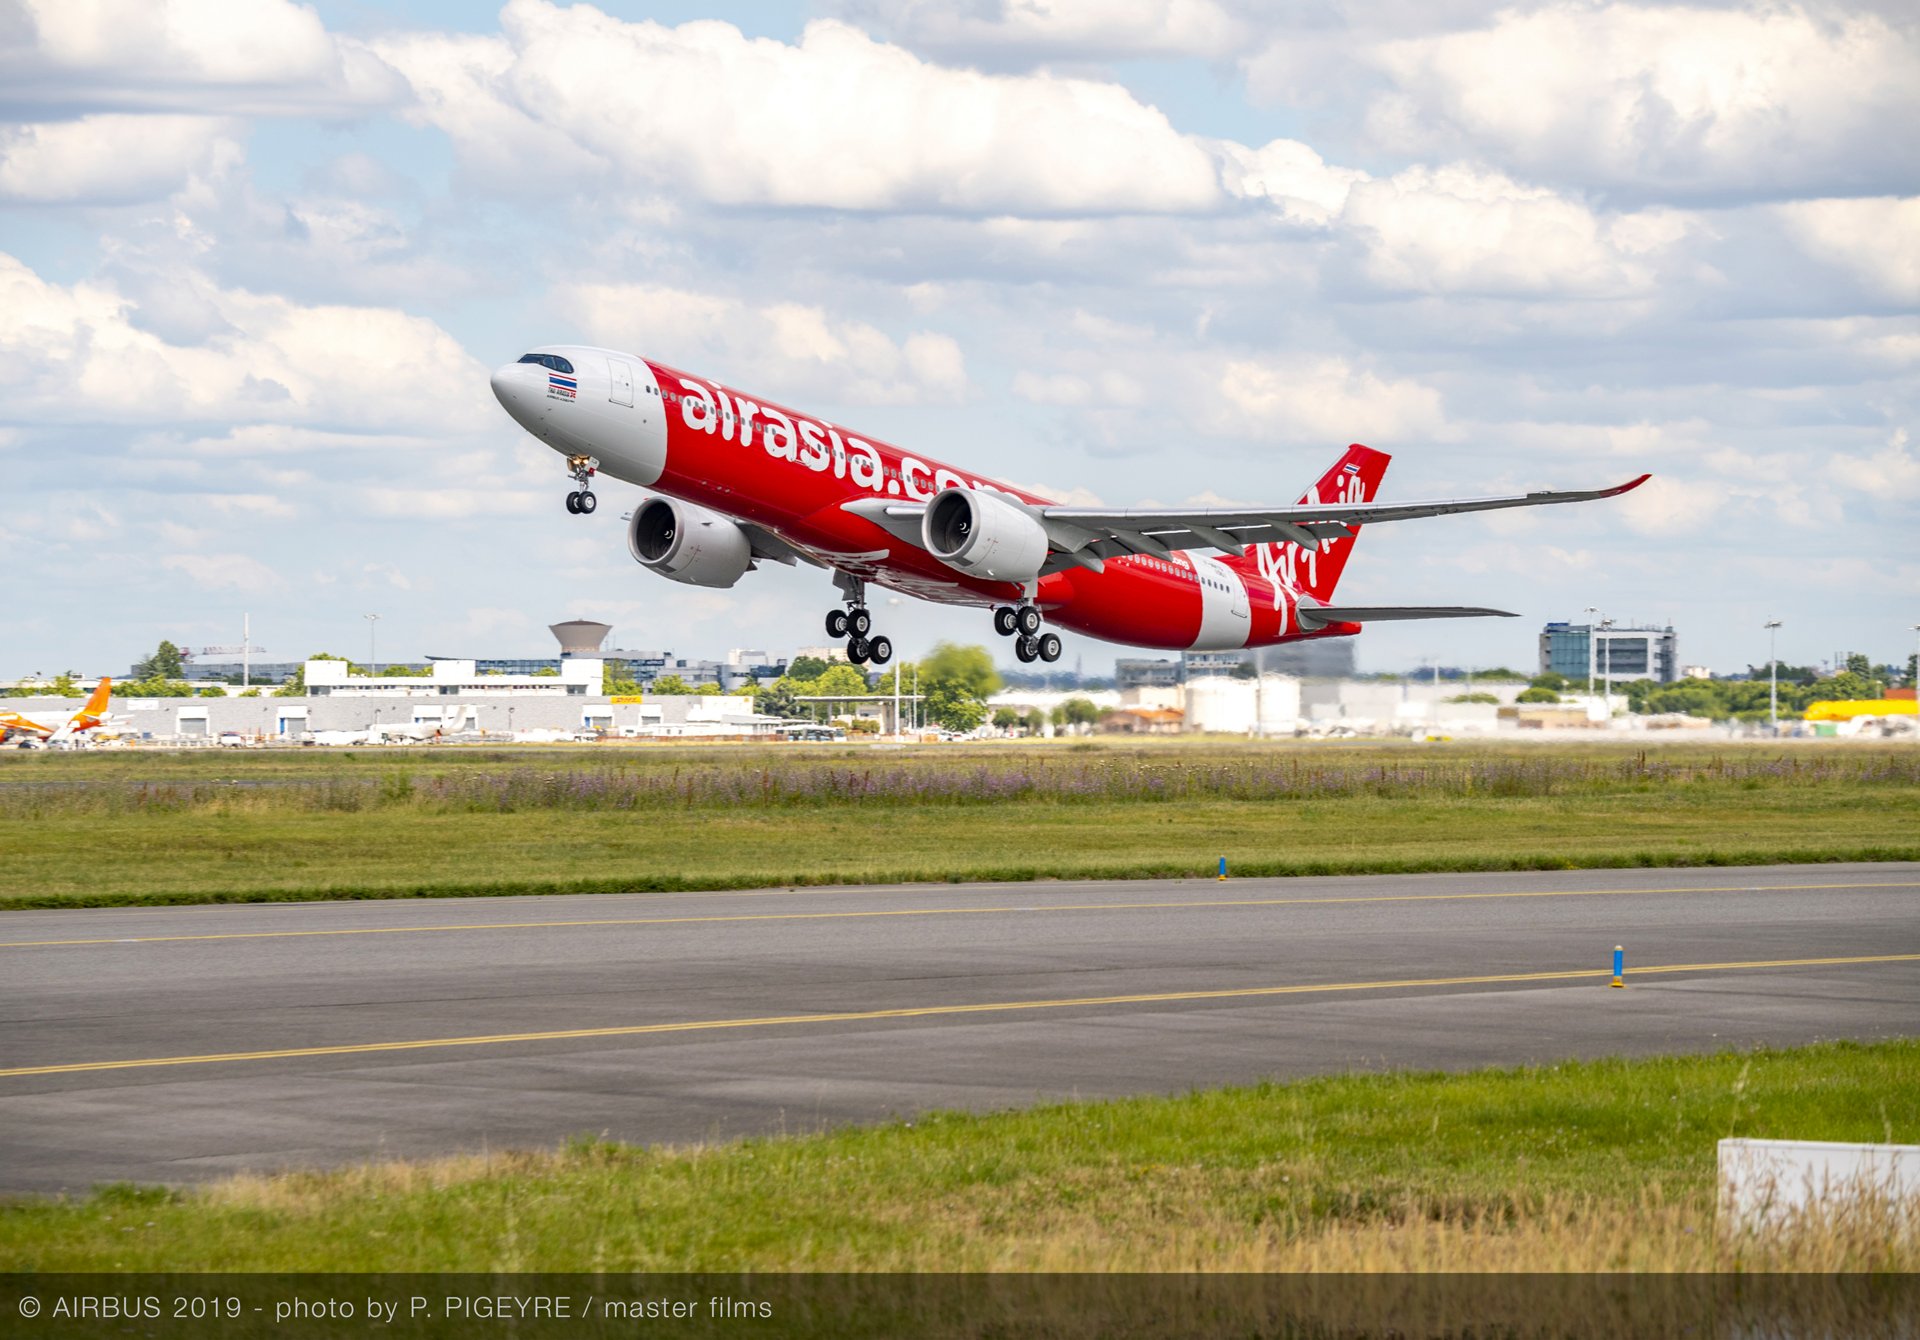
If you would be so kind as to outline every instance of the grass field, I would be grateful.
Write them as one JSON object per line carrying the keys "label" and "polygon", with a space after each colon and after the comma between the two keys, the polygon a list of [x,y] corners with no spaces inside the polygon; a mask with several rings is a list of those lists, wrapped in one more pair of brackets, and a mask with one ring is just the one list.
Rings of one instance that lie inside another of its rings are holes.
{"label": "grass field", "polygon": [[0,907],[747,887],[767,884],[1207,875],[1221,856],[1241,875],[1920,858],[1920,749],[1871,745],[1580,746],[1245,744],[1106,745],[1089,743],[878,750],[771,748],[0,753],[0,820],[6,832]]}
{"label": "grass field", "polygon": [[1715,1231],[1715,1140],[1732,1135],[1910,1142],[1920,1137],[1920,1039],[1699,1057],[1597,1062],[1459,1075],[1357,1075],[982,1116],[942,1114],[894,1125],[680,1150],[643,1150],[583,1138],[565,1149],[231,1180],[187,1193],[114,1187],[73,1202],[21,1201],[0,1207],[0,1268],[12,1271],[206,1270],[407,1271],[1149,1270],[1912,1271],[1920,1268],[1920,1227],[1884,1219],[1814,1224],[1778,1240]]}

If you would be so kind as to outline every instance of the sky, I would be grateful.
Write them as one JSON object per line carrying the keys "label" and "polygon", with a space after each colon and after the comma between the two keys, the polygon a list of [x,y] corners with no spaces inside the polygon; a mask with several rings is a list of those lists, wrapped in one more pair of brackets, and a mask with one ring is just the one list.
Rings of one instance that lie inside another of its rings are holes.
{"label": "sky", "polygon": [[[790,0],[750,5],[328,0],[0,0],[0,574],[0,675],[119,672],[165,637],[187,647],[238,643],[243,615],[268,660],[366,652],[374,624],[379,659],[552,653],[547,623],[583,616],[614,624],[618,643],[701,658],[822,643],[827,576],[768,564],[726,592],[677,586],[636,566],[620,532],[639,491],[604,478],[595,516],[568,515],[564,466],[493,403],[486,374],[536,344],[583,341],[635,350],[1061,500],[1116,505],[1289,503],[1352,441],[1392,454],[1383,498],[1414,499],[1654,480],[1619,501],[1375,526],[1362,535],[1339,592],[1350,603],[1494,605],[1520,619],[1374,627],[1358,639],[1361,670],[1534,664],[1541,623],[1602,614],[1677,627],[1681,661],[1730,672],[1767,658],[1766,620],[1780,618],[1780,658],[1801,665],[1853,650],[1904,662],[1920,618],[1920,14],[1908,3],[1629,4],[1382,0]],[[876,602],[877,625],[910,657],[942,638],[994,646],[987,613]],[[1064,665],[1100,674],[1126,649],[1068,634]]]}

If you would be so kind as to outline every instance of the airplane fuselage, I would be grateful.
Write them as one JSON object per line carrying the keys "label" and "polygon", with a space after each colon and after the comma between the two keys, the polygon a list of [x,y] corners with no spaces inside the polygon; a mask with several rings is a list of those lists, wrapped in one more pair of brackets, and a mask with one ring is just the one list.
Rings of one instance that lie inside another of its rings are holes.
{"label": "airplane fuselage", "polygon": [[[529,361],[503,367],[493,377],[494,392],[518,423],[562,456],[596,458],[600,471],[634,485],[753,524],[833,569],[929,601],[984,607],[1033,601],[1051,623],[1111,642],[1164,649],[1232,649],[1359,632],[1351,623],[1303,629],[1296,612],[1315,565],[1343,563],[1352,536],[1309,547],[1280,542],[1252,546],[1243,557],[1224,559],[1196,551],[1132,554],[1105,561],[1102,572],[1082,567],[1047,573],[1030,582],[992,581],[962,573],[875,519],[886,503],[924,503],[945,487],[964,487],[1044,506],[1048,499],[737,390],[725,384],[619,351],[575,346],[541,346],[528,357],[550,357],[571,371]],[[1332,474],[1345,501],[1365,503],[1387,458],[1367,452],[1379,464]]]}

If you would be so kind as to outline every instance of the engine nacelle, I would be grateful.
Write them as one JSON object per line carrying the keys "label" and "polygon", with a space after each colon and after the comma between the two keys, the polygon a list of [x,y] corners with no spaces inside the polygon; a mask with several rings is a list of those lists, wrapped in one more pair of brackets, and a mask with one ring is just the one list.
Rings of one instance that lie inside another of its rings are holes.
{"label": "engine nacelle", "polygon": [[739,525],[725,516],[682,501],[652,497],[633,512],[627,529],[628,548],[637,562],[664,577],[698,587],[731,588],[752,564],[752,543]]}
{"label": "engine nacelle", "polygon": [[986,580],[1024,582],[1036,579],[1049,554],[1049,539],[1041,522],[1023,508],[1005,498],[980,490],[952,487],[937,493],[923,512],[922,537],[925,548],[944,563],[965,575]]}

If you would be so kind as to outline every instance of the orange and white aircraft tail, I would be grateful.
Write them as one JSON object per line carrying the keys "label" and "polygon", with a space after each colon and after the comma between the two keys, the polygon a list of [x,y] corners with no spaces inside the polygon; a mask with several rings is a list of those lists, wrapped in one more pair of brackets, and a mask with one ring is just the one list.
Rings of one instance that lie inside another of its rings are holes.
{"label": "orange and white aircraft tail", "polygon": [[111,678],[104,675],[80,708],[56,734],[56,738],[64,738],[76,733],[99,728],[106,721],[111,693]]}

